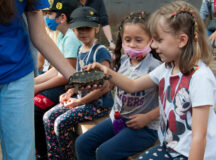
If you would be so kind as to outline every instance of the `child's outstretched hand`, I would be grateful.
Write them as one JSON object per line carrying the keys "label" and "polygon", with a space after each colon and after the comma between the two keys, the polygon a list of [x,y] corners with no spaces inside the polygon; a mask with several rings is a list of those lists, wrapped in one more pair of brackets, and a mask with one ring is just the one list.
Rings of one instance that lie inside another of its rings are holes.
{"label": "child's outstretched hand", "polygon": [[69,100],[73,95],[74,93],[74,89],[72,88],[70,89],[65,93],[61,95],[60,94],[59,101],[62,105],[63,104]]}
{"label": "child's outstretched hand", "polygon": [[71,98],[66,102],[64,102],[64,106],[67,107],[73,108],[79,105],[80,105],[80,100],[75,98]]}
{"label": "child's outstretched hand", "polygon": [[[105,73],[103,74],[108,74],[108,67],[105,66],[99,63],[95,62],[94,63],[86,65],[87,66],[85,66],[81,68],[87,71],[94,69],[98,69],[102,71],[103,72]],[[91,90],[102,88],[102,85],[99,85],[95,84],[91,86],[87,86],[86,88],[81,88],[82,91]]]}
{"label": "child's outstretched hand", "polygon": [[106,67],[106,66],[101,64],[97,62],[91,64],[89,64],[83,67],[82,69],[86,70],[87,71],[94,69],[98,69],[102,71],[103,72],[105,73],[103,74],[108,74],[108,67]]}
{"label": "child's outstretched hand", "polygon": [[140,129],[146,126],[147,124],[146,118],[145,114],[137,114],[129,117],[130,119],[130,120],[126,122],[126,124],[129,128],[136,129]]}

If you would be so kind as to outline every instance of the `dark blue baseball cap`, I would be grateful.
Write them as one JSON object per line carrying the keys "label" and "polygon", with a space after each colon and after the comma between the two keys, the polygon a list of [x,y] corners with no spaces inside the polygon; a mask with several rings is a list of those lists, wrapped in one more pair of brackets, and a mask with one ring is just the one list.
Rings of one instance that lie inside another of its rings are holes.
{"label": "dark blue baseball cap", "polygon": [[71,18],[70,25],[71,28],[86,27],[98,27],[99,22],[99,18],[98,14],[96,10],[90,7],[83,6],[78,8],[73,11],[70,17]]}
{"label": "dark blue baseball cap", "polygon": [[70,13],[75,9],[78,7],[78,3],[77,0],[48,0],[50,4],[50,7],[48,8],[42,9],[45,11],[59,12],[66,13]]}

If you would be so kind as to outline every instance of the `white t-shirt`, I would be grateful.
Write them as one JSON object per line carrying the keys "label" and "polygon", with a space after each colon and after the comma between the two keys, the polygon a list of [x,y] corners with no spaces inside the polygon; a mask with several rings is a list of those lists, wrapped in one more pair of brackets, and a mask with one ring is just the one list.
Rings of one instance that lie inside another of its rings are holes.
{"label": "white t-shirt", "polygon": [[192,140],[192,107],[207,105],[213,106],[210,109],[208,125],[207,134],[206,140],[207,140],[204,158],[206,160],[216,160],[216,118],[214,110],[214,106],[216,98],[216,81],[214,76],[210,68],[205,65],[201,60],[198,64],[199,68],[192,74],[187,76],[180,73],[176,75],[171,75],[172,68],[166,67],[164,63],[150,73],[150,77],[155,83],[159,85],[159,94],[160,114],[161,114],[159,131],[158,132],[161,143],[165,143],[168,148],[170,154],[174,157],[180,154],[188,157]]}
{"label": "white t-shirt", "polygon": [[[110,117],[113,121],[114,117],[114,114],[115,110],[121,111],[120,112],[122,117],[127,118],[128,120],[129,116],[142,113],[146,113],[152,110],[156,107],[158,106],[158,88],[156,87],[146,90],[134,93],[127,93],[124,91],[116,87],[115,98],[115,102],[110,114]],[[118,71],[118,73],[120,73],[132,79],[136,79],[142,76],[147,74],[160,65],[160,61],[159,61],[152,56],[152,54],[147,54],[147,56],[140,63],[135,66],[132,66],[130,62],[130,58],[129,57],[124,55],[121,59],[121,65]],[[149,123],[147,126],[151,129],[157,130],[159,125],[159,119],[158,119]]]}

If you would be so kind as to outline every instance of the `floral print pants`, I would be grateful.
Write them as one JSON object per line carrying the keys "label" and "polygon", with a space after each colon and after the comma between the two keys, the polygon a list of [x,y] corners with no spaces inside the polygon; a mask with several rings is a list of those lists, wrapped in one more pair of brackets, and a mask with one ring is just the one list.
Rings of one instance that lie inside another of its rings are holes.
{"label": "floral print pants", "polygon": [[78,123],[83,121],[92,120],[107,115],[109,111],[109,109],[98,106],[94,104],[87,104],[82,106],[78,106],[72,109],[68,107],[66,107],[61,104],[60,104],[46,112],[43,118],[46,137],[48,155],[48,159],[53,160],[69,160],[73,159],[74,155],[73,150],[74,150],[73,146],[74,146],[73,139],[74,131],[73,133],[74,126]]}

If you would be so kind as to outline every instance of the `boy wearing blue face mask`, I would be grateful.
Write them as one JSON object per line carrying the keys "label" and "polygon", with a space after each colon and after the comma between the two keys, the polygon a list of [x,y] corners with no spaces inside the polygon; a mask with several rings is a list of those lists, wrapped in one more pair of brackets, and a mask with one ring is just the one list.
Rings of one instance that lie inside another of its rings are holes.
{"label": "boy wearing blue face mask", "polygon": [[[64,86],[67,84],[68,80],[58,73],[58,72],[55,68],[51,68],[51,69],[35,78],[35,95],[34,99],[35,111],[35,136],[37,155],[37,159],[47,159],[46,157],[47,151],[46,146],[46,142],[44,128],[42,118],[45,112],[54,106],[59,102],[59,96],[65,92]],[[50,8],[46,9],[47,13],[45,19],[46,24],[49,29],[54,31],[58,30],[59,32],[57,40],[57,45],[60,50],[64,56],[70,63],[75,69],[76,65],[76,61],[78,49],[80,47],[81,43],[77,38],[73,32],[69,27],[70,17],[71,12],[77,7],[77,0],[55,0],[50,4]]]}

